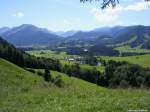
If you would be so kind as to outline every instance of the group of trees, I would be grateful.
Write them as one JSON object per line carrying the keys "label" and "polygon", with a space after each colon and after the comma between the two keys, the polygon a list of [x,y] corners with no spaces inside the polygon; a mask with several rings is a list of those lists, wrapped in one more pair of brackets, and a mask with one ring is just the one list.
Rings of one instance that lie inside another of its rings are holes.
{"label": "group of trees", "polygon": [[95,56],[89,55],[91,56],[85,56],[83,62],[84,60],[85,64],[88,64],[92,66],[97,66],[98,62],[97,58]]}
{"label": "group of trees", "polygon": [[4,40],[1,37],[0,40],[0,57],[5,59],[13,63],[22,67],[31,68],[35,68],[39,69],[37,68],[43,69],[41,68],[45,69],[46,68],[54,70],[60,71],[60,62],[58,60],[50,59],[43,58],[39,58],[32,56],[31,56],[28,54],[22,51],[17,49],[12,45],[8,43]]}
{"label": "group of trees", "polygon": [[101,86],[115,88],[121,87],[119,88],[137,87],[150,87],[150,69],[146,68],[143,68],[137,65],[129,64],[126,62],[118,62],[110,60],[111,61],[106,62],[103,60],[102,64],[105,65],[105,71],[104,73],[100,73],[95,67],[91,68],[84,68],[84,69],[79,66],[79,64],[65,65],[62,67],[61,72],[68,74],[70,76],[76,77]]}
{"label": "group of trees", "polygon": [[91,68],[81,68],[79,64],[77,63],[70,65],[66,64],[63,66],[62,67],[61,72],[65,73],[66,74],[71,77],[76,77],[87,81],[93,83],[97,83],[98,78],[100,75],[100,73],[95,67]]}
{"label": "group of trees", "polygon": [[99,80],[99,85],[105,86],[108,87],[122,87],[120,88],[125,87],[123,88],[128,87],[150,87],[150,69],[146,68],[143,68],[137,65],[129,64],[126,62],[119,62],[113,61],[111,60],[106,63],[105,69],[105,73],[101,75],[99,79],[100,81]]}

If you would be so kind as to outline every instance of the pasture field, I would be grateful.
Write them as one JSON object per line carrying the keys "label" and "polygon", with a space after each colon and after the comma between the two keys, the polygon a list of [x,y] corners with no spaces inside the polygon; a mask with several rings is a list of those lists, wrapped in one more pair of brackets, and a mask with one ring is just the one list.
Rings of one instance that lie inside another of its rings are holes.
{"label": "pasture field", "polygon": [[132,48],[129,46],[121,46],[123,47],[118,47],[114,49],[117,50],[121,53],[121,52],[128,53],[150,53],[150,50],[148,49],[142,49],[138,47],[134,48]]}
{"label": "pasture field", "polygon": [[150,54],[147,54],[143,55],[131,56],[119,57],[115,57],[103,56],[102,58],[106,60],[110,60],[121,61],[126,61],[132,64],[137,64],[143,67],[149,67],[150,69]]}
{"label": "pasture field", "polygon": [[0,112],[126,112],[129,110],[145,110],[150,111],[150,91],[145,89],[110,89],[104,88],[88,82],[72,77],[68,77],[64,74],[55,71],[51,71],[51,74],[54,76],[60,75],[64,83],[64,87],[60,88],[50,83],[45,82],[42,77],[41,77],[36,74],[31,73],[21,68],[2,59],[0,59],[0,90],[1,88],[0,97]]}
{"label": "pasture field", "polygon": [[69,55],[65,52],[61,52],[48,50],[34,50],[32,51],[25,51],[29,54],[37,57],[54,58],[53,59],[65,60],[63,59],[68,58],[80,57],[76,55]]}
{"label": "pasture field", "polygon": [[104,72],[104,68],[105,70],[104,66],[92,66],[85,64],[79,66],[81,66],[81,69],[87,69],[85,68],[89,69],[93,69],[95,67],[98,71],[103,72]]}

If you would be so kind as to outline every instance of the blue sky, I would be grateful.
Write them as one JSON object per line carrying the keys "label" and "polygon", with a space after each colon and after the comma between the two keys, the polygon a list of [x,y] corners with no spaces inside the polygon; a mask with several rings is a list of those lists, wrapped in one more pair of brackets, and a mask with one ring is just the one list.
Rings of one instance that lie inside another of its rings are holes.
{"label": "blue sky", "polygon": [[0,5],[0,27],[6,26],[10,27],[17,26],[23,24],[32,24],[40,27],[47,28],[50,30],[56,31],[77,30],[90,30],[94,28],[109,26],[113,26],[120,25],[124,26],[133,25],[150,25],[150,2],[146,3],[142,0],[120,0],[120,4],[114,9],[110,8],[110,7],[104,10],[100,10],[100,3],[97,2],[93,3],[85,3],[87,4],[80,3],[80,0],[5,0],[1,0]]}

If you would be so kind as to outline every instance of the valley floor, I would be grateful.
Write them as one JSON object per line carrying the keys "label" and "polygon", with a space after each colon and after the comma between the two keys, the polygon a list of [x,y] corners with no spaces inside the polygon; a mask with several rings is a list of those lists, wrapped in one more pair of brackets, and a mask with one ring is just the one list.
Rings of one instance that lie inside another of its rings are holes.
{"label": "valley floor", "polygon": [[145,110],[150,111],[150,91],[145,89],[107,89],[90,83],[82,80],[71,77],[67,77],[66,75],[58,72],[52,71],[52,75],[55,76],[60,75],[65,84],[63,88],[59,88],[52,84],[44,81],[43,78],[35,74],[28,72],[21,68],[2,59],[0,59],[0,112],[126,112],[129,110]]}

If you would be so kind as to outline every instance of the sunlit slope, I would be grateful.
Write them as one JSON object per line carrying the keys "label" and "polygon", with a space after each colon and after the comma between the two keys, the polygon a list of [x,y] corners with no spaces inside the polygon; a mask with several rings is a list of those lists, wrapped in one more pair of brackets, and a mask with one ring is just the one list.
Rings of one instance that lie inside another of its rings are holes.
{"label": "sunlit slope", "polygon": [[150,54],[147,54],[143,55],[132,56],[118,57],[114,57],[116,56],[112,57],[106,56],[102,57],[103,59],[108,60],[122,61],[126,61],[132,64],[137,64],[143,67],[149,67],[150,69]]}
{"label": "sunlit slope", "polygon": [[74,78],[70,78],[61,73],[60,73],[53,71],[51,72],[53,76],[61,75],[63,80],[65,84],[63,88],[59,88],[51,84],[46,83],[43,79],[35,74],[30,73],[17,66],[6,61],[2,59],[0,59],[0,112],[99,112],[113,112],[111,111],[118,112],[127,112],[128,109],[143,109],[150,110],[150,91],[148,90],[140,90],[131,89],[127,90],[119,89],[114,90],[110,89],[106,89],[84,81]]}

